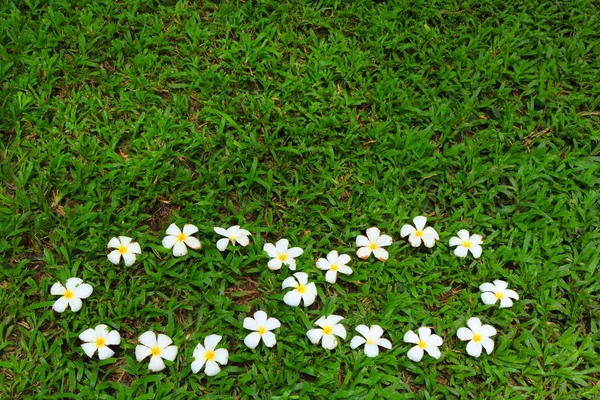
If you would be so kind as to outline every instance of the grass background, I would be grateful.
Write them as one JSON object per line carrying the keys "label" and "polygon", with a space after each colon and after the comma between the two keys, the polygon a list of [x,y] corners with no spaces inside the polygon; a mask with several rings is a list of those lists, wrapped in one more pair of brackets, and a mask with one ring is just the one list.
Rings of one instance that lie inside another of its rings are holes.
{"label": "grass background", "polygon": [[[598,239],[600,23],[597,2],[584,0],[548,1],[269,1],[224,2],[15,0],[0,5],[0,177],[0,398],[184,399],[202,395],[212,398],[351,398],[571,399],[600,398]],[[284,237],[306,250],[297,263],[319,286],[318,302],[309,308],[285,306],[280,286],[290,271],[269,272],[262,245]],[[395,238],[389,262],[352,261],[355,273],[329,286],[313,263],[332,249],[355,254],[354,238],[373,225]],[[151,373],[133,358],[137,336],[150,329],[170,335],[181,350],[176,361],[161,373]],[[193,347],[210,333],[221,333],[231,356],[229,365],[213,379],[190,371]],[[243,344],[242,319],[260,308],[281,320],[276,348],[249,350]],[[119,330],[124,340],[115,357],[101,362],[84,356],[77,335],[101,322]],[[494,353],[471,359],[454,333],[473,315],[498,328]],[[79,313],[54,314],[50,285],[78,275],[96,289]],[[309,343],[305,333],[321,314],[342,314],[350,337],[331,353]],[[440,360],[408,361],[403,334],[426,324],[445,339]],[[175,259],[159,243],[171,222],[199,225],[203,249]],[[381,324],[394,347],[373,360],[348,347],[357,324]],[[442,237],[433,250],[414,249],[398,236],[400,227],[417,215],[426,215]],[[106,259],[108,239],[125,234],[140,242],[144,253],[133,267],[113,266]],[[496,279],[506,280],[522,299],[506,310],[481,304],[478,285]],[[456,258],[446,244],[462,228],[485,235],[483,256],[478,260]],[[254,233],[250,247],[219,253],[212,227],[240,224]]]}

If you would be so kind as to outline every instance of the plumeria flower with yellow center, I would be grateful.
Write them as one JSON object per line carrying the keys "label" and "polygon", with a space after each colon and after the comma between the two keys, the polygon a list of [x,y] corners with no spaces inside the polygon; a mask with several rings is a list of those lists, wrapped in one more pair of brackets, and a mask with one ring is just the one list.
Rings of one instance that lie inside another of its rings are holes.
{"label": "plumeria flower with yellow center", "polygon": [[389,340],[381,338],[384,331],[380,326],[376,325],[369,327],[365,325],[360,325],[355,328],[362,336],[355,336],[351,341],[350,347],[354,349],[364,344],[365,345],[364,350],[366,356],[371,357],[376,357],[379,353],[379,346],[383,347],[387,349],[391,349],[392,345]]}
{"label": "plumeria flower with yellow center", "polygon": [[205,365],[205,372],[207,376],[213,376],[217,374],[221,371],[219,364],[223,365],[227,365],[229,355],[228,350],[221,348],[216,350],[216,347],[222,338],[222,336],[212,334],[206,337],[204,343],[204,347],[200,344],[197,345],[193,353],[194,361],[191,365],[191,369],[195,373],[199,372]]}
{"label": "plumeria flower with yellow center", "polygon": [[190,236],[199,231],[195,225],[189,224],[185,224],[182,232],[175,224],[171,224],[166,230],[167,236],[163,238],[162,245],[166,248],[173,249],[173,256],[185,256],[188,252],[187,247],[197,250],[201,248],[201,243],[196,237]]}
{"label": "plumeria flower with yellow center", "polygon": [[81,299],[84,299],[88,297],[92,294],[93,290],[92,286],[86,283],[83,283],[82,279],[76,277],[67,279],[65,287],[59,282],[54,283],[50,291],[52,295],[58,295],[62,296],[53,304],[53,309],[57,312],[61,313],[65,311],[68,305],[74,313],[78,311],[82,308],[82,303]]}
{"label": "plumeria flower with yellow center", "polygon": [[479,318],[473,317],[468,320],[467,323],[468,328],[462,327],[458,329],[457,334],[458,338],[463,341],[469,341],[466,348],[468,354],[474,357],[480,357],[483,347],[489,355],[494,349],[494,341],[489,337],[496,335],[497,332],[495,328],[490,325],[482,325],[482,324]]}
{"label": "plumeria flower with yellow center", "polygon": [[418,216],[413,219],[414,227],[407,224],[401,228],[401,237],[409,236],[408,239],[409,243],[414,247],[419,247],[423,243],[426,247],[431,248],[435,245],[435,241],[440,239],[437,233],[432,227],[425,227],[427,218],[423,216]]}
{"label": "plumeria flower with yellow center", "polygon": [[303,249],[296,247],[288,249],[289,243],[288,239],[281,239],[274,244],[268,243],[264,244],[263,249],[272,259],[268,263],[268,268],[272,270],[280,270],[283,264],[288,265],[289,269],[293,271],[296,270],[296,263],[295,258],[303,254]]}
{"label": "plumeria flower with yellow center", "polygon": [[469,235],[468,231],[463,229],[458,232],[456,237],[452,237],[449,242],[449,246],[457,246],[454,252],[455,255],[461,257],[466,257],[469,251],[470,251],[475,259],[479,258],[482,253],[482,249],[481,245],[483,242],[482,236],[477,234]]}
{"label": "plumeria flower with yellow center", "polygon": [[141,254],[141,248],[137,242],[132,242],[132,238],[124,236],[119,236],[118,238],[116,237],[111,238],[109,242],[107,247],[115,249],[108,254],[108,259],[111,263],[115,264],[119,263],[122,256],[126,266],[130,266],[134,264],[136,260],[136,254]]}
{"label": "plumeria flower with yellow center", "polygon": [[174,343],[171,338],[163,334],[158,334],[158,337],[153,331],[146,331],[137,339],[140,344],[136,346],[135,353],[137,361],[141,361],[150,355],[151,357],[149,365],[149,369],[153,372],[157,372],[163,370],[166,366],[163,360],[164,359],[171,361],[175,360],[178,350],[176,346],[170,344]]}
{"label": "plumeria flower with yellow center", "polygon": [[345,339],[346,337],[346,330],[344,326],[338,323],[343,317],[336,315],[332,315],[328,316],[323,316],[314,323],[321,328],[319,329],[312,329],[307,332],[307,335],[312,344],[316,344],[321,340],[322,347],[331,350],[336,348],[338,342],[335,336]]}
{"label": "plumeria flower with yellow center", "polygon": [[236,225],[226,229],[218,227],[213,228],[216,233],[226,237],[217,241],[216,245],[219,251],[225,251],[225,250],[230,242],[234,246],[236,242],[242,246],[246,247],[249,243],[250,232],[244,229],[240,229],[240,225]]}
{"label": "plumeria flower with yellow center", "polygon": [[483,303],[487,305],[491,304],[495,304],[500,299],[500,308],[505,308],[512,307],[513,303],[512,299],[518,300],[519,298],[518,294],[514,291],[506,288],[508,286],[507,282],[500,280],[496,280],[492,283],[484,283],[479,287],[482,292],[481,297]]}
{"label": "plumeria flower with yellow center", "polygon": [[276,339],[275,334],[270,331],[279,328],[281,325],[279,321],[275,318],[268,318],[267,314],[263,311],[258,311],[254,313],[254,318],[246,317],[243,322],[243,328],[254,331],[245,337],[244,342],[248,348],[253,349],[257,347],[261,339],[268,348],[273,347],[276,343]]}
{"label": "plumeria flower with yellow center", "polygon": [[348,275],[352,273],[352,269],[346,265],[350,260],[350,256],[345,254],[339,255],[337,251],[331,251],[325,258],[321,258],[315,263],[318,269],[327,271],[325,278],[327,282],[332,284],[336,282],[338,272],[343,274]]}
{"label": "plumeria flower with yellow center", "polygon": [[290,277],[286,278],[282,283],[282,289],[293,287],[295,289],[288,292],[284,297],[284,301],[287,305],[294,306],[298,306],[303,299],[305,306],[309,306],[314,303],[317,295],[317,290],[314,283],[308,283],[308,274],[303,272],[299,272]]}
{"label": "plumeria flower with yellow center", "polygon": [[408,331],[404,336],[404,342],[416,344],[416,346],[412,347],[407,354],[408,358],[413,361],[418,362],[423,358],[425,350],[432,358],[438,359],[441,355],[441,351],[437,348],[442,345],[443,341],[441,337],[432,333],[430,328],[426,327],[422,327],[418,329],[418,335],[411,330]]}
{"label": "plumeria flower with yellow center", "polygon": [[86,330],[79,335],[79,339],[85,342],[81,346],[85,353],[91,358],[97,350],[99,359],[102,360],[112,357],[114,355],[114,351],[107,346],[112,345],[119,345],[121,340],[119,333],[115,330],[111,330],[107,325],[101,324],[94,329],[90,328]]}
{"label": "plumeria flower with yellow center", "polygon": [[356,244],[359,248],[357,252],[358,257],[362,259],[366,259],[373,253],[376,258],[383,262],[387,261],[389,254],[383,247],[391,245],[393,241],[391,237],[387,235],[380,235],[380,230],[374,226],[366,230],[366,236],[360,235],[356,238]]}

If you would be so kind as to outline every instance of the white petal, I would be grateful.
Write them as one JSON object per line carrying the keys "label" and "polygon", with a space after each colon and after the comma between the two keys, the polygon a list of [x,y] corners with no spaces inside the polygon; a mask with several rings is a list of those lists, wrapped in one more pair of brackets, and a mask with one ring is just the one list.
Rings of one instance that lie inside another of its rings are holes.
{"label": "white petal", "polygon": [[294,258],[298,257],[303,254],[303,249],[302,249],[298,247],[296,247],[289,249],[286,253],[290,258]]}
{"label": "white petal", "polygon": [[264,343],[268,348],[273,347],[276,343],[276,338],[274,333],[268,331],[263,334],[262,337]]}
{"label": "white petal", "polygon": [[344,326],[340,324],[337,324],[333,326],[333,334],[343,339],[345,339],[347,334],[346,330]]}
{"label": "white petal", "polygon": [[165,349],[165,348],[173,343],[172,339],[166,335],[162,334],[158,334],[157,339],[157,346],[161,349]]}
{"label": "white petal", "polygon": [[261,311],[263,310],[259,310],[255,312],[253,316],[255,321],[258,326],[263,325],[266,323],[268,317],[266,313],[267,312]]}
{"label": "white petal", "polygon": [[96,337],[96,338],[101,337],[106,337],[110,329],[108,329],[107,325],[103,324],[102,324],[95,326],[94,330]]}
{"label": "white petal", "polygon": [[326,349],[331,350],[338,346],[337,345],[338,343],[336,338],[332,335],[324,335],[322,339],[322,347]]}
{"label": "white petal", "polygon": [[183,228],[183,233],[187,236],[192,235],[195,233],[199,231],[199,230],[195,225],[189,224],[185,224]]}
{"label": "white petal", "polygon": [[418,344],[420,340],[418,336],[411,330],[407,331],[409,332],[406,332],[403,338],[404,342],[409,343]]}
{"label": "white petal", "polygon": [[287,264],[290,270],[295,271],[296,269],[296,263],[294,259],[293,258],[289,258],[283,263],[286,264]]}
{"label": "white petal", "polygon": [[284,296],[284,301],[287,305],[292,306],[297,306],[299,305],[301,300],[302,300],[302,296],[295,290],[293,290],[289,292]]}
{"label": "white petal", "polygon": [[463,241],[460,238],[456,237],[452,237],[449,241],[449,245],[450,247],[462,245]]}
{"label": "white petal", "polygon": [[266,326],[267,330],[271,331],[271,330],[279,328],[281,325],[279,320],[275,318],[271,317],[272,318],[268,318],[265,323],[265,328]]}
{"label": "white petal", "polygon": [[246,317],[243,322],[243,327],[246,329],[255,331],[258,330],[259,325],[255,320],[255,319],[248,317]]}
{"label": "white petal", "polygon": [[309,306],[313,304],[317,296],[317,291],[316,286],[314,283],[310,283],[306,286],[306,290],[305,292],[302,296],[304,301],[304,305],[308,307]]}
{"label": "white petal", "polygon": [[437,346],[429,346],[425,348],[425,351],[432,357],[436,359],[439,359],[441,355],[441,351],[439,350]]}
{"label": "white petal", "polygon": [[73,297],[72,299],[68,300],[69,304],[70,307],[73,312],[78,312],[82,307],[82,303],[81,299],[77,297]]}
{"label": "white petal", "polygon": [[331,266],[331,263],[327,260],[323,258],[320,258],[316,263],[316,267],[321,270],[329,270]]}
{"label": "white petal", "polygon": [[433,334],[428,338],[428,345],[433,346],[439,347],[440,346],[443,344],[443,340],[440,336]]}
{"label": "white petal", "polygon": [[293,276],[286,278],[282,283],[282,289],[290,288],[291,287],[295,287],[298,283],[294,277]]}
{"label": "white petal", "polygon": [[278,258],[273,258],[268,262],[267,267],[272,270],[277,270],[281,269],[282,265],[283,265],[282,261]]}
{"label": "white petal", "polygon": [[393,243],[393,239],[388,235],[381,235],[377,241],[377,244],[380,246],[388,246],[392,244]]}
{"label": "white petal", "polygon": [[485,292],[481,294],[481,298],[484,304],[489,305],[495,304],[498,299],[497,298],[495,294],[491,292]]}
{"label": "white petal", "polygon": [[193,373],[198,373],[204,365],[205,361],[205,359],[201,357],[199,358],[197,358],[191,365],[191,369]]}
{"label": "white petal", "polygon": [[430,235],[424,234],[422,238],[425,247],[430,248],[434,247],[435,243],[435,241],[434,237]]}
{"label": "white petal", "polygon": [[121,246],[121,242],[120,241],[117,237],[114,237],[110,239],[107,245],[107,248],[118,248]]}
{"label": "white petal", "polygon": [[113,356],[116,353],[108,347],[107,346],[103,346],[98,349],[98,356],[100,360],[104,360],[109,358]]}
{"label": "white petal", "polygon": [[468,340],[472,340],[473,336],[473,332],[469,329],[464,327],[460,327],[457,332],[457,336],[460,340],[464,341]]}
{"label": "white petal", "polygon": [[415,234],[410,234],[408,240],[412,247],[418,247],[421,245],[422,241],[420,237],[419,237]]}
{"label": "white petal", "polygon": [[162,240],[162,244],[164,248],[170,249],[178,242],[176,236],[165,236]]}
{"label": "white petal", "polygon": [[108,345],[119,345],[121,341],[120,334],[115,330],[111,330],[106,336],[106,340],[105,344]]}
{"label": "white petal", "polygon": [[463,229],[458,232],[457,235],[462,241],[469,241],[470,237],[469,233],[467,230]]}
{"label": "white petal", "polygon": [[130,244],[128,248],[128,251],[131,253],[137,254],[141,254],[141,248],[139,244],[140,243],[135,242]]}
{"label": "white petal", "polygon": [[267,253],[269,257],[278,257],[279,253],[274,245],[270,243],[266,243],[265,245],[264,243],[263,250]]}
{"label": "white petal", "polygon": [[370,330],[368,326],[360,324],[362,325],[359,325],[354,329],[358,332],[363,336],[366,338],[369,338],[370,336]]}
{"label": "white petal", "polygon": [[483,239],[481,235],[475,234],[470,237],[470,241],[475,245],[480,245],[483,243]]}
{"label": "white petal", "polygon": [[455,248],[454,253],[456,256],[461,257],[466,257],[468,253],[468,249],[467,248],[462,246],[463,245],[459,245],[459,246]]}
{"label": "white petal", "polygon": [[494,292],[496,291],[496,287],[494,284],[490,283],[484,283],[479,286],[480,291],[485,292]]}
{"label": "white petal", "polygon": [[107,256],[108,260],[112,263],[114,264],[118,264],[120,260],[121,254],[118,250],[112,250]]}
{"label": "white petal", "polygon": [[307,335],[312,344],[316,344],[320,341],[323,336],[323,332],[322,329],[312,329],[307,332]]}
{"label": "white petal", "polygon": [[375,242],[379,239],[380,235],[380,231],[379,229],[375,227],[372,227],[366,230],[366,235],[370,242]]}
{"label": "white petal", "polygon": [[87,355],[91,358],[95,352],[97,348],[95,342],[90,342],[92,343],[83,343],[81,346],[85,353]]}
{"label": "white petal", "polygon": [[492,339],[488,338],[483,338],[481,342],[481,346],[486,349],[487,354],[491,354],[494,348],[494,343]]}
{"label": "white petal", "polygon": [[138,342],[141,344],[150,348],[155,347],[157,346],[157,342],[156,335],[153,331],[146,331],[138,338]]}
{"label": "white petal", "polygon": [[150,348],[143,345],[137,345],[135,349],[136,360],[139,362],[140,361],[141,361],[151,354],[151,350]]}
{"label": "white petal", "polygon": [[130,266],[134,264],[136,260],[136,258],[135,254],[131,253],[127,253],[122,255],[126,266]]}
{"label": "white petal", "polygon": [[230,234],[229,231],[223,228],[218,227],[214,227],[213,230],[218,234],[227,238],[231,235]]}
{"label": "white petal", "polygon": [[197,250],[201,248],[201,242],[197,238],[190,236],[188,236],[184,241],[186,245],[195,250]]}
{"label": "white petal", "polygon": [[177,224],[172,224],[167,228],[166,233],[168,235],[176,236],[182,233],[180,229],[175,225]]}
{"label": "white petal", "polygon": [[195,348],[193,352],[193,357],[196,359],[203,359],[204,356],[206,352],[206,350],[202,344],[200,342]]}
{"label": "white petal", "polygon": [[507,289],[504,292],[505,296],[506,296],[513,299],[518,300],[519,300],[519,296],[518,293],[513,290]]}
{"label": "white petal", "polygon": [[92,286],[86,283],[81,284],[75,288],[74,293],[75,297],[79,298],[84,299],[88,297],[93,293],[93,289]]}
{"label": "white petal", "polygon": [[57,282],[53,284],[50,291],[51,295],[61,295],[61,296],[66,292],[66,288],[59,282]]}
{"label": "white petal", "polygon": [[413,219],[414,227],[418,230],[424,231],[423,230],[426,224],[427,218],[423,216],[418,216]]}
{"label": "white petal", "polygon": [[53,305],[53,309],[57,312],[60,313],[64,312],[69,304],[69,301],[63,296],[64,297],[60,297],[58,300],[57,299]]}
{"label": "white petal", "polygon": [[369,257],[372,251],[368,248],[370,247],[360,247],[357,252],[357,256],[362,259],[365,259]]}
{"label": "white petal", "polygon": [[308,282],[308,274],[304,272],[299,272],[294,274],[299,284],[306,285]]}
{"label": "white petal", "polygon": [[285,253],[287,252],[289,245],[289,241],[286,239],[281,239],[275,243],[275,246],[277,250],[278,254]]}
{"label": "white petal", "polygon": [[184,256],[187,254],[187,247],[184,242],[180,242],[178,241],[173,247],[173,254],[175,257]]}
{"label": "white petal", "polygon": [[238,233],[238,236],[251,236],[252,234],[248,230],[244,229],[240,229]]}
{"label": "white petal", "polygon": [[354,349],[360,346],[365,343],[366,343],[366,339],[364,337],[358,336],[356,336],[352,338],[351,343],[350,345],[352,349]]}
{"label": "white petal", "polygon": [[468,320],[467,321],[467,325],[473,332],[477,332],[480,331],[482,325],[480,319],[476,317],[473,317]]}
{"label": "white petal", "polygon": [[376,357],[379,353],[379,349],[377,345],[373,344],[367,344],[369,343],[365,344],[364,349],[365,355],[369,357]]}
{"label": "white petal", "polygon": [[333,324],[329,324],[327,320],[329,319],[325,316],[321,316],[314,324],[322,328],[323,327],[326,325],[331,325]]}
{"label": "white petal", "polygon": [[391,349],[392,345],[390,341],[387,339],[385,339],[381,338],[377,340],[376,345],[379,346],[383,347],[387,349]]}
{"label": "white petal", "polygon": [[432,238],[436,240],[439,240],[439,236],[435,229],[431,227],[428,227],[423,230],[424,236],[427,236]]}
{"label": "white petal", "polygon": [[228,362],[229,353],[227,349],[221,348],[215,350],[215,356],[214,361],[222,365],[226,365]]}
{"label": "white petal", "polygon": [[65,285],[66,289],[73,291],[81,284],[83,283],[83,280],[79,278],[73,277],[73,278],[68,278]]}
{"label": "white petal", "polygon": [[217,363],[215,361],[211,360],[206,362],[205,372],[207,376],[213,376],[217,375],[220,371],[221,369]]}
{"label": "white petal", "polygon": [[489,325],[485,324],[487,325],[482,325],[480,329],[479,328],[479,333],[484,337],[490,337],[496,335],[497,333],[496,329],[490,325]]}
{"label": "white petal", "polygon": [[342,254],[340,255],[339,255],[337,260],[338,266],[340,266],[348,264],[351,260],[350,256],[346,254]]}
{"label": "white petal", "polygon": [[373,251],[373,252],[376,258],[381,261],[384,262],[388,260],[389,255],[387,251],[385,249],[381,248],[378,248]]}
{"label": "white petal", "polygon": [[244,235],[241,235],[237,237],[236,242],[242,246],[244,247],[248,246],[248,245],[250,241],[248,236]]}
{"label": "white petal", "polygon": [[222,239],[221,239],[216,242],[216,246],[220,252],[225,251],[230,241],[228,238],[224,238]]}
{"label": "white petal", "polygon": [[383,330],[379,325],[372,325],[369,330],[369,336],[371,339],[375,339],[380,338],[383,334],[384,331]]}
{"label": "white petal", "polygon": [[423,349],[421,348],[417,345],[418,346],[414,346],[408,351],[407,356],[409,359],[415,362],[419,362],[422,360],[424,353]]}
{"label": "white petal", "polygon": [[327,271],[326,276],[325,278],[328,283],[333,284],[336,282],[337,276],[337,272],[332,270],[328,270],[330,271]]}
{"label": "white petal", "polygon": [[431,335],[431,329],[428,327],[422,327],[418,329],[418,334],[421,340],[427,341],[427,340]]}
{"label": "white petal", "polygon": [[369,240],[366,236],[360,235],[356,237],[356,246],[359,247],[367,247],[370,245],[370,241]]}
{"label": "white petal", "polygon": [[340,265],[338,271],[336,272],[341,273],[347,275],[353,274],[352,273],[352,269],[349,267],[345,265]]}
{"label": "white petal", "polygon": [[118,238],[122,246],[129,247],[130,243],[131,243],[132,239],[131,237],[123,236],[119,236]]}
{"label": "white petal", "polygon": [[344,319],[343,317],[338,315],[333,314],[326,317],[325,322],[327,325],[331,325],[332,326],[337,325],[340,321]]}
{"label": "white petal", "polygon": [[248,348],[253,349],[257,347],[260,341],[261,337],[261,335],[257,332],[253,332],[251,333],[245,337],[244,342],[244,343]]}
{"label": "white petal", "polygon": [[474,244],[473,244],[471,248],[469,249],[471,252],[474,258],[476,259],[480,258],[480,257],[482,253],[482,247],[478,245]]}
{"label": "white petal", "polygon": [[204,345],[204,347],[208,350],[214,350],[223,337],[215,334],[211,334],[205,338]]}
{"label": "white petal", "polygon": [[88,329],[87,329],[79,335],[79,339],[85,342],[92,342],[96,340],[97,336],[95,329],[90,328]]}
{"label": "white petal", "polygon": [[472,340],[468,342],[466,349],[468,354],[474,357],[479,357],[481,354],[482,349],[482,345]]}
{"label": "white petal", "polygon": [[160,356],[165,359],[170,361],[174,361],[176,357],[178,350],[177,346],[169,346],[165,348],[161,352]]}
{"label": "white petal", "polygon": [[493,285],[494,285],[496,290],[500,292],[504,292],[507,288],[508,287],[508,283],[504,281],[500,280],[494,280]]}
{"label": "white petal", "polygon": [[403,225],[400,232],[401,237],[403,238],[416,232],[416,230],[413,226],[409,225]]}
{"label": "white petal", "polygon": [[157,372],[163,370],[166,366],[163,361],[161,357],[157,356],[152,356],[150,360],[149,367],[150,371]]}

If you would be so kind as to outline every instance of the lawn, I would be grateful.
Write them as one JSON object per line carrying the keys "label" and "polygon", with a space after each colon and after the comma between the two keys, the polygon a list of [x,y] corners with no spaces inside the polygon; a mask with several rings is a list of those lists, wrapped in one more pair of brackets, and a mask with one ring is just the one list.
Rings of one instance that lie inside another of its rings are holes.
{"label": "lawn", "polygon": [[[0,399],[186,399],[201,396],[218,399],[587,399],[600,398],[599,210],[600,142],[600,5],[592,0],[543,1],[470,0],[396,1],[123,1],[13,0],[0,5],[0,365]],[[318,288],[313,306],[286,306],[281,282],[293,273],[287,266],[272,272],[262,245],[284,238],[304,250],[296,264]],[[134,357],[139,335],[150,330],[170,336],[180,351],[162,372],[152,372]],[[229,350],[229,362],[216,377],[190,371],[193,349],[210,334],[223,335],[220,346]],[[114,356],[103,361],[85,356],[78,334],[101,323],[119,331],[122,341]],[[55,313],[50,287],[71,277],[80,277],[95,289],[79,312]],[[494,352],[471,358],[455,333],[473,316],[497,328]],[[275,347],[246,348],[243,320],[259,309],[280,320]],[[341,314],[349,336],[331,351],[310,343],[306,333],[320,316]],[[426,355],[420,363],[408,360],[404,333],[427,325],[444,339],[439,360]],[[178,258],[160,244],[170,223],[197,225],[202,247]],[[393,237],[388,262],[357,259],[355,240],[372,226]],[[358,325],[380,325],[393,346],[372,359],[349,345]],[[441,236],[434,248],[413,248],[400,235],[400,228],[421,214]],[[107,260],[109,239],[118,235],[131,236],[143,249],[134,266],[114,265]],[[330,285],[314,263],[333,249],[350,255],[353,273]],[[482,304],[479,284],[503,279],[521,298],[510,308]],[[448,240],[462,229],[484,236],[482,257],[455,257]],[[240,225],[252,233],[249,246],[217,250],[214,228]]]}

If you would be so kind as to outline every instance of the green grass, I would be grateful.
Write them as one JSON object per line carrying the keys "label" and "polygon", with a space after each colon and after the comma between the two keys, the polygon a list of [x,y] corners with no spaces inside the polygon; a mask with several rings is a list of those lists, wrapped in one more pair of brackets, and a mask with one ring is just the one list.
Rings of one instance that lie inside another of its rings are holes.
{"label": "green grass", "polygon": [[[295,2],[271,1],[222,2],[17,0],[0,5],[0,235],[0,398],[119,398],[123,399],[254,398],[583,399],[600,398],[599,301],[600,52],[598,4],[590,0],[543,1],[465,0],[398,2],[327,1]],[[262,244],[286,237],[306,251],[298,260],[298,270],[307,271],[320,290],[317,302],[309,308],[285,306],[280,285],[290,271],[269,272]],[[353,260],[354,274],[330,286],[313,263],[332,249],[355,255],[354,239],[372,225],[393,236],[389,262]],[[133,358],[137,337],[147,329],[171,335],[180,350],[177,360],[161,373],[152,374]],[[231,362],[213,379],[190,371],[193,348],[210,333],[222,334]],[[243,344],[242,320],[260,308],[281,320],[276,348],[249,350]],[[84,355],[77,335],[103,322],[118,330],[124,339],[114,358],[100,362]],[[79,313],[53,313],[52,283],[78,275],[96,289]],[[498,328],[494,353],[471,359],[455,333],[473,315]],[[350,337],[331,353],[309,343],[306,332],[319,315],[342,314]],[[445,340],[439,361],[426,356],[418,365],[407,360],[403,334],[428,324]],[[204,249],[176,259],[160,243],[168,224],[196,223]],[[394,347],[373,360],[348,346],[357,324],[381,324]],[[417,215],[427,215],[442,238],[433,250],[414,249],[398,236],[400,227]],[[506,280],[522,297],[511,310],[482,305],[478,285],[496,279]],[[144,252],[133,267],[114,266],[106,260],[108,239],[117,235],[133,236]],[[485,236],[484,253],[479,260],[455,258],[447,240],[462,228]],[[212,227],[240,224],[254,233],[250,247],[219,253]]]}

